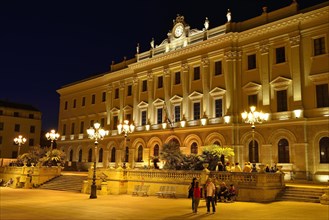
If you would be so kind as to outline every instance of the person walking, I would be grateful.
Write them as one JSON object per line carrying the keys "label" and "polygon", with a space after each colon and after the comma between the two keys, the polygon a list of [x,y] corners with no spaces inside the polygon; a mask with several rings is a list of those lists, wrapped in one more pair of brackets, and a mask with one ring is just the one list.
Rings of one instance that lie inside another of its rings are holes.
{"label": "person walking", "polygon": [[199,184],[198,180],[197,182],[196,180],[193,193],[194,201],[194,213],[197,213],[199,204],[201,197],[201,190]]}
{"label": "person walking", "polygon": [[192,211],[193,213],[195,209],[194,207],[195,203],[193,193],[194,195],[194,189],[197,178],[195,176],[192,180],[188,189],[188,198],[191,198],[192,202]]}
{"label": "person walking", "polygon": [[208,178],[206,182],[206,200],[207,214],[211,213],[210,212],[210,203],[212,207],[212,213],[214,214],[216,212],[215,203],[215,192],[216,194],[215,186],[211,179],[212,178]]}

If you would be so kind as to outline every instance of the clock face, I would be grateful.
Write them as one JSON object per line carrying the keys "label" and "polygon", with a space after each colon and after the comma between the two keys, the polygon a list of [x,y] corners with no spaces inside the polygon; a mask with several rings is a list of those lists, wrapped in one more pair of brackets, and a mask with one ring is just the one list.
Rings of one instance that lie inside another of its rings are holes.
{"label": "clock face", "polygon": [[182,24],[180,24],[176,26],[174,30],[174,35],[177,39],[178,38],[183,34],[183,29],[184,29]]}

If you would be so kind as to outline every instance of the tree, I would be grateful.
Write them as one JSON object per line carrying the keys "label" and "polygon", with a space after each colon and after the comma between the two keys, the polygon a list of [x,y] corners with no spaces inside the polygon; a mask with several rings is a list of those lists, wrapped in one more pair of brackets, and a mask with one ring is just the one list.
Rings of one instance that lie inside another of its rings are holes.
{"label": "tree", "polygon": [[184,156],[182,152],[180,150],[179,146],[176,142],[172,141],[167,144],[165,144],[164,143],[162,152],[160,152],[160,159],[164,160],[165,162],[163,169],[171,169],[173,170],[182,169],[184,161]]}
{"label": "tree", "polygon": [[[206,147],[205,145],[201,156],[202,156],[205,162],[209,163],[209,165],[208,169],[211,170],[215,170],[216,166],[223,156],[224,156],[225,160],[228,157],[234,156],[234,152],[233,148],[229,147],[221,147],[218,145],[207,145]],[[224,162],[226,161],[221,161]]]}

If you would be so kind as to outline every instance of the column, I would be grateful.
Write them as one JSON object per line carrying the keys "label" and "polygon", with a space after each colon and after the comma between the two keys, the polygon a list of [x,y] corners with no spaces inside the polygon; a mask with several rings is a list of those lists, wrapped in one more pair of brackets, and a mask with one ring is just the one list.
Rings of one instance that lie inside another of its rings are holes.
{"label": "column", "polygon": [[137,124],[135,125],[139,125],[139,120],[138,120],[140,116],[139,115],[139,110],[137,106],[139,101],[139,98],[138,93],[139,95],[138,86],[138,78],[136,77],[134,77],[132,86],[133,106],[133,121]]}
{"label": "column", "polygon": [[122,123],[125,118],[125,114],[123,109],[125,105],[124,91],[125,87],[125,83],[122,81],[120,81],[119,88],[119,95],[120,105],[119,107],[120,111],[119,115],[118,119],[119,117],[119,122]]}
{"label": "column", "polygon": [[210,79],[209,66],[209,59],[208,57],[204,57],[201,61],[203,69],[202,73],[202,77],[203,95],[203,110],[201,113],[201,117],[205,111],[205,113],[209,118],[210,110],[209,105],[210,107],[209,98],[209,93],[210,87],[209,83]]}
{"label": "column", "polygon": [[300,58],[300,37],[299,33],[297,34],[299,35],[290,37],[289,42],[290,40],[290,51],[291,49],[290,63],[289,61],[291,72],[293,86],[292,84],[293,96],[293,109],[302,109],[302,100],[301,79]]}
{"label": "column", "polygon": [[150,70],[147,74],[147,83],[148,101],[148,110],[147,114],[148,116],[147,121],[149,118],[154,119],[153,100],[154,102],[154,88],[153,83],[154,83],[153,79],[153,75],[151,71]]}
{"label": "column", "polygon": [[263,111],[268,112],[270,111],[270,90],[269,77],[270,73],[269,69],[270,65],[269,60],[269,43],[268,41],[264,41],[262,42],[261,42],[259,51],[261,55],[260,56],[260,76],[262,88],[262,97]]}
{"label": "column", "polygon": [[182,116],[184,115],[188,122],[189,119],[190,121],[189,114],[190,116],[189,112],[190,110],[188,105],[189,101],[188,99],[189,87],[190,84],[189,79],[189,65],[186,63],[182,63],[181,74],[181,79],[183,94],[182,112],[183,115]]}
{"label": "column", "polygon": [[112,103],[112,99],[113,101],[112,96],[113,98],[112,94],[112,91],[113,87],[111,82],[108,86],[107,91],[106,103],[107,119],[107,124],[110,125],[112,114],[111,116]]}

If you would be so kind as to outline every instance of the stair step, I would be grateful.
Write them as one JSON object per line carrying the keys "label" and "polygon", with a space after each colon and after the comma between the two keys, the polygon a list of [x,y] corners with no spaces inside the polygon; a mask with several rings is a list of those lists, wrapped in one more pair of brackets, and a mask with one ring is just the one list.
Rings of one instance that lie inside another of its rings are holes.
{"label": "stair step", "polygon": [[320,203],[320,197],[324,194],[323,189],[319,188],[314,188],[298,187],[288,186],[281,192],[277,199],[277,200],[284,201],[298,201],[305,202]]}
{"label": "stair step", "polygon": [[77,192],[81,192],[82,187],[83,185],[83,181],[86,180],[87,180],[87,176],[67,175],[64,175],[57,177],[45,183],[38,188],[45,189],[53,190],[66,191]]}

